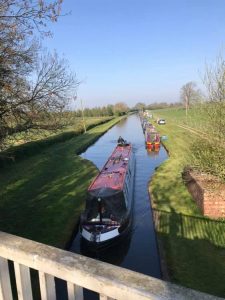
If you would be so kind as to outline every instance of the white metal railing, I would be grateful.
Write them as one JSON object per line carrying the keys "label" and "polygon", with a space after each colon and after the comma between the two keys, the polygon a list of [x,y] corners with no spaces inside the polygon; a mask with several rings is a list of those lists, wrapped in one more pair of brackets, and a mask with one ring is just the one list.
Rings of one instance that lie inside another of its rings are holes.
{"label": "white metal railing", "polygon": [[8,261],[13,261],[18,299],[28,300],[33,299],[30,272],[30,268],[37,270],[39,275],[39,280],[41,299],[52,300],[56,299],[55,278],[59,278],[67,281],[67,291],[69,300],[79,300],[83,299],[83,287],[99,293],[101,300],[143,300],[180,299],[204,300],[220,299],[213,296],[188,289],[148,276],[122,268],[105,263],[83,256],[49,246],[16,236],[2,232],[0,232],[0,299],[9,300],[13,299],[9,267]]}

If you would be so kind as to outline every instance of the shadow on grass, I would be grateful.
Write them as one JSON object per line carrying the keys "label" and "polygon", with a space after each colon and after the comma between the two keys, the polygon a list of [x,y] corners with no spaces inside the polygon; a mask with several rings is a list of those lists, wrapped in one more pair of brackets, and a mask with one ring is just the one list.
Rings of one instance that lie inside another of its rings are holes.
{"label": "shadow on grass", "polygon": [[178,214],[173,210],[170,212],[155,210],[153,212],[156,231],[159,242],[161,255],[163,253],[170,279],[174,282],[200,291],[223,297],[225,296],[225,287],[223,278],[225,278],[225,222],[221,221],[217,221],[201,217]]}
{"label": "shadow on grass", "polygon": [[169,210],[172,211],[173,209],[179,212],[190,215],[201,215],[201,211],[193,200],[184,183],[181,174],[182,168],[177,160],[170,158],[160,166],[157,171],[154,175],[150,185],[152,197],[152,203],[154,208],[167,211]]}
{"label": "shadow on grass", "polygon": [[81,152],[96,141],[114,122],[94,128],[85,134],[72,139],[66,142],[55,145],[39,154],[16,163],[4,169],[0,174],[0,230],[44,243],[63,248],[70,239],[79,221],[79,217],[81,212],[84,208],[86,197],[86,192],[92,178],[96,175],[97,171],[96,167],[90,162],[81,158],[76,154]]}

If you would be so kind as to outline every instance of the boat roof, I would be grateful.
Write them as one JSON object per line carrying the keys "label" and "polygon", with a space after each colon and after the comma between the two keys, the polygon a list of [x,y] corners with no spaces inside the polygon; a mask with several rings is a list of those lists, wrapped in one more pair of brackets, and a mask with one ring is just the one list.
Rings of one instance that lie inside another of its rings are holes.
{"label": "boat roof", "polygon": [[88,190],[90,192],[97,189],[104,188],[109,188],[117,190],[122,190],[123,188],[126,173],[128,166],[128,162],[130,158],[132,146],[130,144],[126,144],[124,145],[119,145],[116,147],[106,163],[102,169],[93,181],[89,187]]}
{"label": "boat roof", "polygon": [[155,131],[147,131],[146,134],[149,135],[154,135],[159,136],[159,133]]}

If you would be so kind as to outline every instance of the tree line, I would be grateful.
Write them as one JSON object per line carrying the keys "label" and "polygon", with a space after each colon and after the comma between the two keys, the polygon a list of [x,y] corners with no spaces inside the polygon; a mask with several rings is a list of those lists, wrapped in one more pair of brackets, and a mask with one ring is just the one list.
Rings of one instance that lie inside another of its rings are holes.
{"label": "tree line", "polygon": [[[174,103],[159,102],[159,103],[155,102],[150,104],[146,104],[142,102],[139,102],[132,107],[129,107],[126,103],[122,102],[119,102],[115,104],[116,105],[111,104],[102,107],[86,108],[83,111],[84,116],[87,117],[95,117],[112,116],[116,115],[118,116],[126,114],[128,112],[133,112],[141,110],[151,110],[164,108],[173,107],[181,107],[182,104],[180,102]],[[83,110],[79,109],[74,112],[75,117],[82,117],[82,111]]]}
{"label": "tree line", "polygon": [[166,102],[153,102],[149,104],[144,103],[142,102],[138,102],[135,106],[131,108],[132,111],[147,110],[153,110],[167,108],[177,107],[181,107],[182,105],[183,104],[179,101],[180,102],[174,102],[170,103]]}
{"label": "tree line", "polygon": [[[83,111],[83,115],[86,117],[95,117],[114,116],[120,116],[125,114],[130,110],[127,104],[123,102],[119,102],[115,104],[114,105],[110,104],[106,106],[100,107],[89,108],[85,108]],[[83,110],[79,109],[75,111],[74,114],[77,117],[82,117],[82,111]]]}

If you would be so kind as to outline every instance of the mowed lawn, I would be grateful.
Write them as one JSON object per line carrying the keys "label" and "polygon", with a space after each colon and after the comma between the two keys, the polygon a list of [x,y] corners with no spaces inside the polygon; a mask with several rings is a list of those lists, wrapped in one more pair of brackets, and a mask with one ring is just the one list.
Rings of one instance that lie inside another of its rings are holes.
{"label": "mowed lawn", "polygon": [[81,158],[78,155],[103,134],[107,130],[120,120],[120,118],[116,118],[106,123],[93,128],[86,133],[73,138],[65,142],[59,143],[44,149],[41,153],[35,155],[9,165],[0,171],[0,230],[41,242],[63,248],[70,239],[78,221],[81,212],[84,208],[87,188],[91,180],[97,173],[96,167],[90,162]]}
{"label": "mowed lawn", "polygon": [[[191,143],[196,142],[198,137],[188,131],[177,126],[178,125],[186,122],[185,110],[169,109],[153,111],[154,118],[160,117],[166,119],[167,125],[158,125],[157,127],[161,135],[166,135],[168,139],[164,142],[165,146],[169,152],[169,157],[157,170],[151,181],[150,186],[151,199],[153,204],[157,233],[162,259],[165,263],[170,280],[179,284],[211,294],[225,297],[225,221],[211,221],[207,218],[201,217],[201,213],[187,190],[182,178],[183,167],[189,164],[191,155],[190,148]],[[195,128],[200,128],[197,123],[198,119],[194,113],[192,123],[195,124]],[[189,117],[189,126],[191,126],[191,114]]]}

